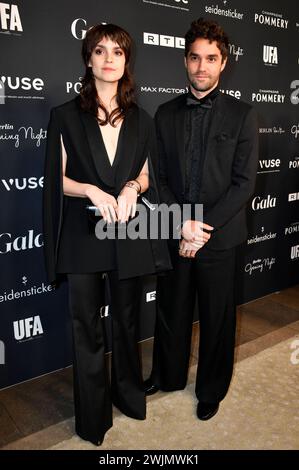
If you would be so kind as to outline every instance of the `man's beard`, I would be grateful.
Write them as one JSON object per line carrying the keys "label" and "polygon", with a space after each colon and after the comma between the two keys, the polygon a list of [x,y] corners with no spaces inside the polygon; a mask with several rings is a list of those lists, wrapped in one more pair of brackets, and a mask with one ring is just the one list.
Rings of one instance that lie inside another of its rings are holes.
{"label": "man's beard", "polygon": [[217,84],[218,80],[219,79],[211,80],[213,79],[209,79],[207,82],[200,85],[197,80],[193,79],[188,75],[188,77],[190,84],[196,91],[200,92],[204,92],[209,90],[213,88]]}

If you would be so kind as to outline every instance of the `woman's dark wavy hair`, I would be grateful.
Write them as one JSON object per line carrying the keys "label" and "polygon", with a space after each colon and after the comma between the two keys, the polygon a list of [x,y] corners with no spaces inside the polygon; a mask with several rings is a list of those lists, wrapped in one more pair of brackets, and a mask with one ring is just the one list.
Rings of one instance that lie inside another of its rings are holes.
{"label": "woman's dark wavy hair", "polygon": [[[125,30],[118,26],[113,24],[108,24],[104,25],[100,24],[94,26],[88,30],[82,44],[82,57],[86,68],[84,77],[81,82],[82,86],[80,90],[81,102],[81,106],[83,110],[92,114],[98,121],[100,125],[105,125],[109,123],[114,127],[118,119],[123,118],[128,110],[134,102],[134,85],[133,78],[130,72],[129,67],[132,45],[132,40],[130,35]],[[117,43],[124,52],[125,56],[125,68],[124,73],[118,83],[117,94],[116,98],[118,106],[110,115],[107,110],[101,102],[98,96],[94,79],[92,69],[88,64],[93,51],[98,43],[102,38],[108,38]],[[98,108],[102,109],[105,115],[105,119],[98,118]]]}
{"label": "woman's dark wavy hair", "polygon": [[185,57],[187,57],[189,51],[192,44],[196,39],[200,38],[207,39],[211,42],[216,40],[217,46],[221,52],[222,58],[222,62],[227,58],[228,54],[229,44],[229,40],[227,35],[221,26],[217,22],[205,20],[204,18],[199,18],[191,23],[191,27],[187,32],[185,36]]}

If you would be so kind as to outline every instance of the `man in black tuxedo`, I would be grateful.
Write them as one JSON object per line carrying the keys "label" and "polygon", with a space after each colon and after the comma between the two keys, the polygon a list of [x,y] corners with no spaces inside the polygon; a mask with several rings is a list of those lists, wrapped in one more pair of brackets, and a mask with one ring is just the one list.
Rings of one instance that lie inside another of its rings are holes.
{"label": "man in black tuxedo", "polygon": [[169,246],[174,270],[157,281],[157,301],[158,309],[156,325],[152,374],[145,382],[145,391],[149,396],[158,390],[169,391],[182,389],[186,386],[190,351],[193,315],[196,295],[198,299],[200,330],[199,361],[196,380],[197,415],[200,420],[210,419],[218,411],[219,403],[226,395],[232,375],[234,356],[235,330],[235,312],[234,287],[236,246],[243,242],[247,235],[245,206],[254,189],[258,157],[258,137],[256,115],[251,106],[219,91],[218,86],[220,75],[226,65],[228,52],[228,37],[218,23],[200,19],[193,22],[185,37],[185,64],[190,91],[160,106],[156,115],[156,121],[159,155],[159,170],[161,198],[165,204],[191,204],[193,210],[197,204],[203,204],[203,220],[195,220],[195,209],[190,219],[182,225],[180,241],[170,239]]}

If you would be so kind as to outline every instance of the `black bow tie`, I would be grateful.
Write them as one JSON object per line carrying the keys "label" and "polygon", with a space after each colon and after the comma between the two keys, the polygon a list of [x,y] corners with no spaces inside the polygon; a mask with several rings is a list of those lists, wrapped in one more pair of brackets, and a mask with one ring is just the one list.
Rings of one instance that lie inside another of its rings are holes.
{"label": "black bow tie", "polygon": [[205,99],[207,100],[199,100],[189,95],[187,95],[187,99],[186,102],[187,106],[200,106],[203,108],[209,109],[212,108],[212,99],[210,98]]}

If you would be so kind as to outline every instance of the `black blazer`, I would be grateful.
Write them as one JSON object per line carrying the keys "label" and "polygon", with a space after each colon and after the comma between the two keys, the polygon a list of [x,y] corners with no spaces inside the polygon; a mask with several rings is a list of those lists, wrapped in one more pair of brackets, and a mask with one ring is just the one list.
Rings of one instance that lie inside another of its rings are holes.
{"label": "black blazer", "polygon": [[[256,114],[251,106],[232,97],[219,93],[213,104],[211,120],[205,152],[200,197],[198,202],[203,204],[204,221],[216,229],[208,243],[209,248],[217,250],[228,249],[239,244],[246,239],[247,231],[245,207],[250,196],[254,190],[258,159],[258,134]],[[158,142],[159,158],[159,179],[161,201],[170,204],[175,203],[184,204],[185,166],[184,143],[184,123],[186,100],[186,95],[182,95],[158,107],[155,118]]]}
{"label": "black blazer", "polygon": [[62,166],[60,136],[61,133],[68,157],[66,171],[67,176],[79,182],[92,184],[117,197],[126,181],[134,179],[138,176],[147,158],[149,159],[150,173],[150,186],[147,197],[154,203],[158,203],[158,194],[155,179],[153,162],[155,151],[154,130],[152,120],[146,112],[134,105],[127,114],[122,125],[122,144],[116,170],[112,172],[98,125],[94,117],[88,113],[82,111],[78,97],[52,110],[48,130],[43,204],[44,237],[46,268],[50,282],[54,282],[57,273],[83,273],[105,271],[115,267],[121,279],[164,271],[170,268],[166,241],[145,239],[129,240],[98,240],[94,233],[94,228],[90,226],[86,206],[90,201],[85,198],[67,197],[63,195],[62,180]]}

